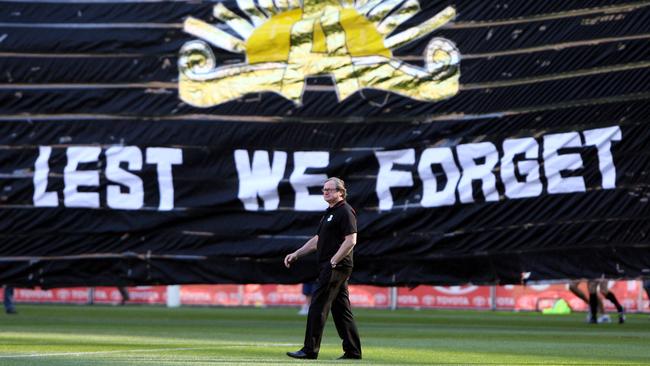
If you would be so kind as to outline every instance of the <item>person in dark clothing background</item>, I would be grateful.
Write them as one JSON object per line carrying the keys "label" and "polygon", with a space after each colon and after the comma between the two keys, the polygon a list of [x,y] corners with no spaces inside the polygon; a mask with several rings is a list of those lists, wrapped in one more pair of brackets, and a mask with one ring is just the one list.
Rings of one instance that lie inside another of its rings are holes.
{"label": "person in dark clothing background", "polygon": [[316,359],[319,353],[323,330],[330,310],[338,333],[342,341],[344,353],[339,359],[362,359],[360,339],[351,309],[348,290],[348,280],[352,272],[353,264],[353,251],[357,238],[357,228],[356,213],[352,207],[345,201],[347,192],[344,182],[337,178],[330,178],[323,184],[323,197],[329,206],[321,219],[317,234],[306,242],[302,247],[285,257],[284,263],[287,268],[301,257],[317,250],[319,271],[318,284],[312,298],[309,310],[303,348],[295,352],[287,352],[288,356],[300,359]]}
{"label": "person in dark clothing background", "polygon": [[4,300],[3,302],[6,314],[17,314],[17,311],[15,310],[14,301],[14,288],[11,286],[5,286],[4,289]]}
{"label": "person in dark clothing background", "polygon": [[313,282],[302,283],[302,292],[305,297],[305,302],[301,307],[300,311],[297,313],[300,315],[308,315],[308,312],[311,301],[312,296],[316,288],[316,284],[317,283]]}

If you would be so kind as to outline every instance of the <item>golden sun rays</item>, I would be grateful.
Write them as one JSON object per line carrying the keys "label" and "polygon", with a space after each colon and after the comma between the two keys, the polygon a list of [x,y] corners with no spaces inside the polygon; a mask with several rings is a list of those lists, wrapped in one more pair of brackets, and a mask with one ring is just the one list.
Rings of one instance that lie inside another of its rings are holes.
{"label": "golden sun rays", "polygon": [[[418,0],[303,0],[237,0],[237,7],[247,17],[242,17],[220,3],[214,6],[213,14],[221,25],[217,26],[189,16],[184,23],[184,31],[200,39],[186,43],[179,53],[179,94],[183,100],[194,106],[207,107],[238,98],[248,93],[268,91],[278,93],[300,106],[307,76],[330,75],[335,80],[338,99],[343,100],[363,88],[381,89],[423,101],[434,101],[456,95],[458,88],[460,54],[452,42],[443,38],[432,38],[424,52],[425,68],[407,64],[392,57],[392,51],[431,33],[453,19],[456,15],[454,7],[448,7],[418,25],[393,34],[397,28],[420,11]],[[246,63],[217,67],[210,45],[229,52],[245,54]]]}

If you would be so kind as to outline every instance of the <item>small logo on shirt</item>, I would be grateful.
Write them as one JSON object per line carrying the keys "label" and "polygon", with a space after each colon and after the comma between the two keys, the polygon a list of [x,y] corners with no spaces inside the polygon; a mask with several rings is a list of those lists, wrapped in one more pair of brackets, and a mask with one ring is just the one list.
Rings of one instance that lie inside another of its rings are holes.
{"label": "small logo on shirt", "polygon": [[332,220],[333,216],[333,214],[331,214],[327,219],[328,223],[329,222]]}

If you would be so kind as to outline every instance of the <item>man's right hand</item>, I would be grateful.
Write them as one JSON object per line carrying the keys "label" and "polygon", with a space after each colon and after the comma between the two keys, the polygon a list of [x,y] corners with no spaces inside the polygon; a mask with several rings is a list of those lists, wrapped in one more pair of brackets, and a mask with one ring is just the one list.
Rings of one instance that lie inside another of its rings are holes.
{"label": "man's right hand", "polygon": [[291,264],[296,261],[298,260],[298,256],[295,252],[287,255],[284,260],[284,263],[287,268],[290,268]]}

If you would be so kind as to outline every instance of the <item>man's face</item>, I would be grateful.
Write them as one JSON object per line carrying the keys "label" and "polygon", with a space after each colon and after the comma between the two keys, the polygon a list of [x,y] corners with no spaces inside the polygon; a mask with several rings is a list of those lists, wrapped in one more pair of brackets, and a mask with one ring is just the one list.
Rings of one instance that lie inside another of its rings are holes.
{"label": "man's face", "polygon": [[333,203],[338,201],[342,199],[342,193],[336,189],[336,184],[332,181],[327,181],[324,185],[322,190],[323,192],[323,197],[325,201],[329,203]]}

